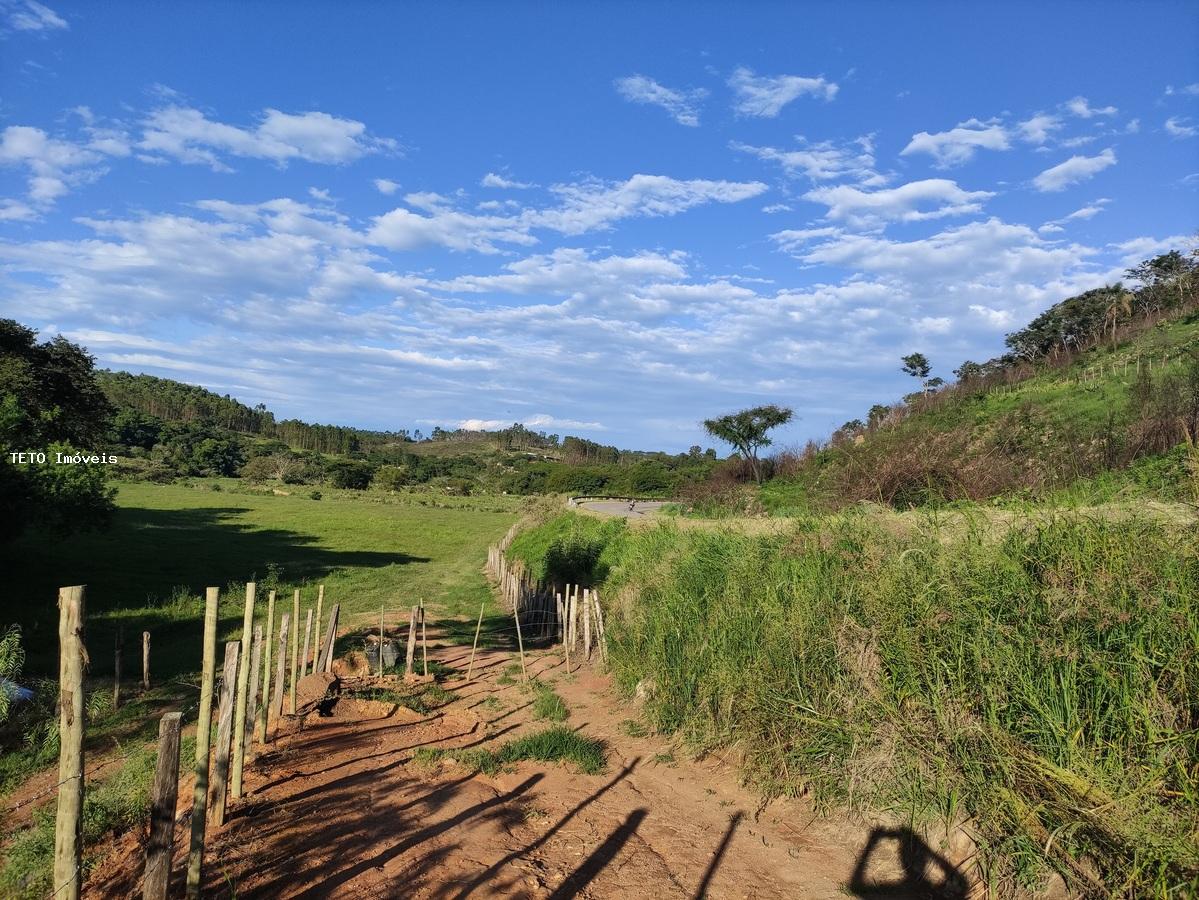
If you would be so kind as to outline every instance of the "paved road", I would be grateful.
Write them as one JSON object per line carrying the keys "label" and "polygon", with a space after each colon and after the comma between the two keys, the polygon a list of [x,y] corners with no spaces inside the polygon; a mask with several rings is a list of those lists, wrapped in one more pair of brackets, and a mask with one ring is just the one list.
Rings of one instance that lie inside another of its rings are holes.
{"label": "paved road", "polygon": [[589,501],[580,503],[578,507],[607,515],[620,516],[628,518],[641,518],[655,515],[667,503],[663,501],[638,501],[631,512],[628,503],[623,501],[607,500],[604,501]]}

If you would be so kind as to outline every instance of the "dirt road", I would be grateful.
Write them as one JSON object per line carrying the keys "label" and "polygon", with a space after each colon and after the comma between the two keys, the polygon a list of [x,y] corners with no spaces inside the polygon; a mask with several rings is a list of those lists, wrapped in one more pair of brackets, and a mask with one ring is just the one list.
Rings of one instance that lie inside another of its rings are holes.
{"label": "dirt road", "polygon": [[[247,798],[234,804],[227,825],[210,833],[204,896],[219,898],[681,898],[842,898],[868,834],[866,829],[819,818],[801,801],[778,802],[761,809],[758,797],[739,787],[733,767],[719,760],[689,761],[663,738],[646,735],[630,722],[636,711],[615,699],[606,676],[586,666],[567,676],[558,649],[530,651],[529,677],[551,683],[570,709],[569,727],[608,743],[606,772],[581,775],[565,764],[524,762],[491,777],[449,760],[430,764],[414,758],[421,748],[490,748],[546,725],[532,719],[533,694],[511,673],[512,653],[504,649],[481,652],[472,681],[450,674],[439,706],[422,714],[378,700],[353,699],[353,693],[381,682],[346,677],[343,696],[328,718],[313,714],[293,726],[247,770]],[[129,835],[88,881],[87,897],[127,897],[139,892],[142,856],[137,835]],[[468,648],[434,645],[429,658],[460,672],[467,666]],[[901,871],[881,858],[869,874],[893,885],[905,883]],[[180,803],[175,872],[180,877],[188,811]],[[898,898],[908,893],[871,894]]]}

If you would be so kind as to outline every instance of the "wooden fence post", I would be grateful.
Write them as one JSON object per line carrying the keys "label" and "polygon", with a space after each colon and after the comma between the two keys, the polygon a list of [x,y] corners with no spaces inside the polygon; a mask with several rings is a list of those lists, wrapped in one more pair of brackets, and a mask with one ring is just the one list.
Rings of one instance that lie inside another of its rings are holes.
{"label": "wooden fence post", "polygon": [[562,620],[562,634],[564,634],[564,639],[562,639],[562,650],[566,655],[566,674],[571,675],[571,642],[565,639],[565,635],[570,634],[571,608],[571,598],[569,593],[562,604],[562,610],[566,616]]}
{"label": "wooden fence post", "polygon": [[583,619],[584,649],[585,659],[589,661],[591,654],[591,620],[592,616],[591,609],[590,593],[589,589],[584,589],[583,596]]}
{"label": "wooden fence post", "polygon": [[230,792],[233,800],[241,799],[246,739],[246,725],[248,709],[248,701],[254,607],[256,599],[256,584],[251,582],[246,584],[242,635],[240,645],[239,658],[241,662],[237,673],[233,735],[232,775],[230,781]]}
{"label": "wooden fence post", "polygon": [[556,628],[558,641],[561,643],[563,640],[565,615],[564,614],[564,606],[561,593],[555,591]]}
{"label": "wooden fence post", "polygon": [[410,623],[406,651],[406,657],[405,672],[407,676],[413,674],[413,666],[416,643],[416,628],[418,607],[412,606],[410,614]]}
{"label": "wooden fence post", "polygon": [[114,671],[113,694],[113,706],[115,710],[120,707],[120,687],[122,660],[123,626],[118,624],[114,647]]}
{"label": "wooden fence post", "polygon": [[486,604],[486,599],[481,604],[478,620],[471,653],[470,662],[468,666],[468,673],[466,677],[468,681],[471,679],[475,657],[481,629],[482,620]]}
{"label": "wooden fence post", "polygon": [[598,592],[592,591],[592,597],[596,621],[596,638],[600,653],[601,659],[606,665],[608,659],[608,651],[602,611],[599,600]]}
{"label": "wooden fence post", "polygon": [[329,618],[329,630],[325,640],[325,647],[322,654],[322,661],[321,670],[327,673],[331,672],[338,627],[340,604],[334,603]]}
{"label": "wooden fence post", "polygon": [[283,713],[284,690],[286,669],[285,665],[287,640],[290,620],[290,613],[283,613],[281,618],[277,650],[277,665],[275,673],[274,692],[269,712],[275,716],[275,734],[278,729],[278,721]]}
{"label": "wooden fence post", "polygon": [[195,762],[195,774],[186,891],[186,897],[192,900],[199,897],[202,874],[202,867],[206,828],[209,773],[212,698],[214,686],[216,633],[218,614],[219,588],[209,587],[206,592],[206,601],[203,634],[203,655],[200,698],[197,719]]}
{"label": "wooden fence post", "polygon": [[322,639],[322,632],[321,627],[325,587],[323,584],[318,586],[318,593],[315,617],[315,629],[312,658],[311,663],[311,672],[315,673],[317,668],[318,658],[320,654]]}
{"label": "wooden fence post", "polygon": [[272,667],[272,657],[274,618],[276,591],[271,590],[268,595],[267,627],[264,642],[263,684],[262,691],[262,705],[257,737],[260,742],[267,742],[267,728],[269,723]]}
{"label": "wooden fence post", "polygon": [[55,898],[79,899],[82,886],[82,817],[84,794],[84,767],[83,744],[84,706],[83,674],[87,656],[83,640],[84,628],[85,586],[72,586],[59,589],[59,634],[60,654],[59,677],[60,728],[59,733],[60,748],[53,876]]}
{"label": "wooden fence post", "polygon": [[300,658],[300,662],[299,671],[300,677],[304,677],[309,672],[309,644],[311,635],[313,618],[313,609],[309,606],[307,613],[304,638]]}
{"label": "wooden fence post", "polygon": [[300,597],[300,590],[296,589],[293,594],[291,649],[289,704],[289,713],[293,716],[296,712],[298,652]]}
{"label": "wooden fence post", "polygon": [[142,655],[143,669],[142,684],[143,690],[148,690],[150,686],[150,631],[143,631],[142,638]]}
{"label": "wooden fence post", "polygon": [[225,658],[219,708],[216,754],[212,781],[213,785],[211,802],[215,826],[224,825],[227,801],[234,711],[240,644],[237,640],[225,643]]}
{"label": "wooden fence post", "polygon": [[420,602],[420,616],[421,638],[423,665],[423,675],[427,678],[429,674],[428,669],[427,642],[426,617],[423,599]]}
{"label": "wooden fence post", "polygon": [[514,614],[520,659],[522,674],[522,681],[527,683],[527,671],[525,663],[525,659],[518,607],[514,606]]}
{"label": "wooden fence post", "polygon": [[251,749],[253,745],[255,728],[258,718],[258,701],[260,682],[260,669],[262,660],[263,638],[262,624],[255,624],[250,670],[250,680],[248,693],[247,714],[247,734],[245,742],[246,749]]}
{"label": "wooden fence post", "polygon": [[143,900],[166,900],[173,854],[175,820],[179,780],[178,775],[180,744],[181,712],[172,712],[164,715],[160,721],[158,752],[153,788],[149,835],[142,895]]}

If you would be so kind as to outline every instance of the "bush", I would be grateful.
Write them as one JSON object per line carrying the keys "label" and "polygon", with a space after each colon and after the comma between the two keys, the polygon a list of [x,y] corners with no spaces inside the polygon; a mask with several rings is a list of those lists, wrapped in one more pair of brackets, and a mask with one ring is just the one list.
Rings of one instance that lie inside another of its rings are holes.
{"label": "bush", "polygon": [[332,465],[329,470],[330,481],[334,487],[344,489],[365,490],[370,484],[373,472],[369,465],[355,462],[341,461]]}
{"label": "bush", "polygon": [[314,490],[309,493],[309,498],[313,500],[321,500],[323,495],[321,491],[317,490]]}
{"label": "bush", "polygon": [[409,483],[412,473],[407,465],[383,465],[376,471],[372,480],[372,486],[377,489],[394,492],[400,490]]}

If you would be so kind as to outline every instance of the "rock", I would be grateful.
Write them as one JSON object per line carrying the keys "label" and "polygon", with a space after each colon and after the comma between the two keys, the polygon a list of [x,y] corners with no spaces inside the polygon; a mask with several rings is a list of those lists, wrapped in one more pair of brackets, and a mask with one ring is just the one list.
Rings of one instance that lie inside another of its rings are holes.
{"label": "rock", "polygon": [[332,673],[319,672],[302,677],[297,684],[297,714],[302,715],[319,710],[323,716],[327,714],[340,692],[340,679]]}

